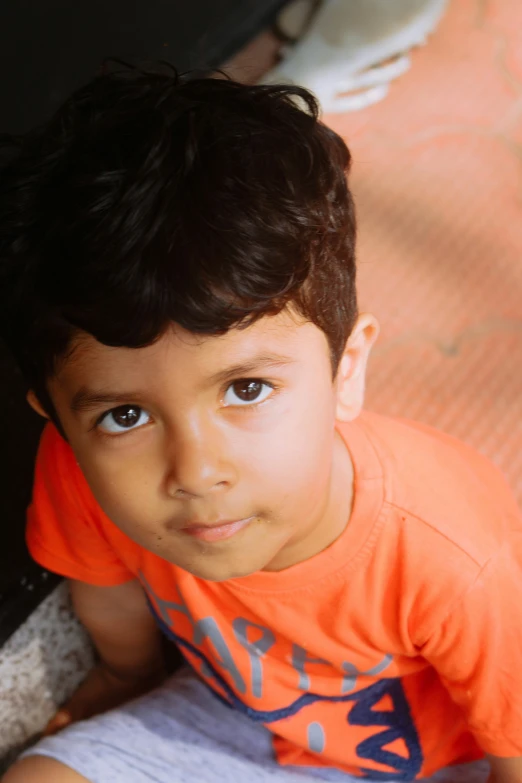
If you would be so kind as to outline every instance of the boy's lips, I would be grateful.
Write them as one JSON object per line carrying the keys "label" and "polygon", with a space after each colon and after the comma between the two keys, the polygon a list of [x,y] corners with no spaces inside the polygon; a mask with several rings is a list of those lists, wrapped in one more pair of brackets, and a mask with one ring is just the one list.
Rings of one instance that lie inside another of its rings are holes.
{"label": "boy's lips", "polygon": [[256,518],[252,516],[238,520],[220,520],[213,524],[202,524],[195,522],[187,524],[181,531],[187,534],[202,541],[212,542],[222,540],[229,538],[242,529]]}

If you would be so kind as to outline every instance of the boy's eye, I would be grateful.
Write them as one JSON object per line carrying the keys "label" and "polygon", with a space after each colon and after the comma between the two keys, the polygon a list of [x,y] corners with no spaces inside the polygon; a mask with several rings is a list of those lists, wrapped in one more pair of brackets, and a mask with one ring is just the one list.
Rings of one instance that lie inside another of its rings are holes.
{"label": "boy's eye", "polygon": [[273,386],[266,382],[256,379],[242,379],[231,384],[226,391],[224,398],[224,402],[229,406],[244,406],[255,403],[259,403],[265,400],[273,390]]}
{"label": "boy's eye", "polygon": [[111,434],[115,434],[134,429],[147,423],[150,419],[150,415],[144,410],[138,406],[132,405],[124,405],[113,409],[104,414],[102,418],[98,421],[98,427],[104,431]]}

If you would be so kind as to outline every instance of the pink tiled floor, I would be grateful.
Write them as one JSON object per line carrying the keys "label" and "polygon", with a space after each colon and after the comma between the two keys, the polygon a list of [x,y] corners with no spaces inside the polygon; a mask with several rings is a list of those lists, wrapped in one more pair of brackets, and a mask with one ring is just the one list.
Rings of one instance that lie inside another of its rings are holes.
{"label": "pink tiled floor", "polygon": [[360,303],[380,318],[382,331],[369,372],[368,408],[422,420],[452,433],[486,453],[504,470],[522,502],[522,2],[518,0],[451,0],[445,16],[426,46],[414,52],[412,69],[394,84],[386,100],[359,113],[325,117],[325,121],[346,138],[355,159],[351,181],[358,207],[360,231],[359,252]]}

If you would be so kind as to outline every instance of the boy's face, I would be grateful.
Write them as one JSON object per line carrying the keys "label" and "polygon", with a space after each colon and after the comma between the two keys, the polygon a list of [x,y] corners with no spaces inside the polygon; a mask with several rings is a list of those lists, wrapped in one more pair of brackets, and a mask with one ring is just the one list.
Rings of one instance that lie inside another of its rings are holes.
{"label": "boy's face", "polygon": [[[265,317],[244,330],[233,329],[222,336],[200,337],[174,326],[153,346],[138,349],[110,348],[85,335],[77,341],[75,349],[49,384],[51,396],[66,435],[94,495],[104,511],[119,528],[142,547],[204,579],[221,580],[247,575],[262,569],[281,570],[316,554],[337,539],[348,521],[351,501],[352,469],[349,455],[334,426],[341,381],[333,382],[327,339],[321,330],[286,311],[274,317]],[[375,336],[366,329],[366,355]]]}

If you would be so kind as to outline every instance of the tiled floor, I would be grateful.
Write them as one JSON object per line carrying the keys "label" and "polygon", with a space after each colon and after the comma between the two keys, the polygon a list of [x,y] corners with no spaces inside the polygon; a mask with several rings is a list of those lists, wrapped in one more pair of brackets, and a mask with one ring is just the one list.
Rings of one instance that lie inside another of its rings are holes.
{"label": "tiled floor", "polygon": [[522,502],[522,2],[518,0],[450,0],[447,12],[426,46],[413,53],[413,68],[393,84],[385,101],[358,113],[325,117],[325,121],[345,137],[354,156],[352,183],[358,206],[360,230],[359,254],[361,308],[371,310],[381,319],[382,333],[370,367],[367,405],[374,410],[419,419],[448,431],[477,447],[502,467]]}

